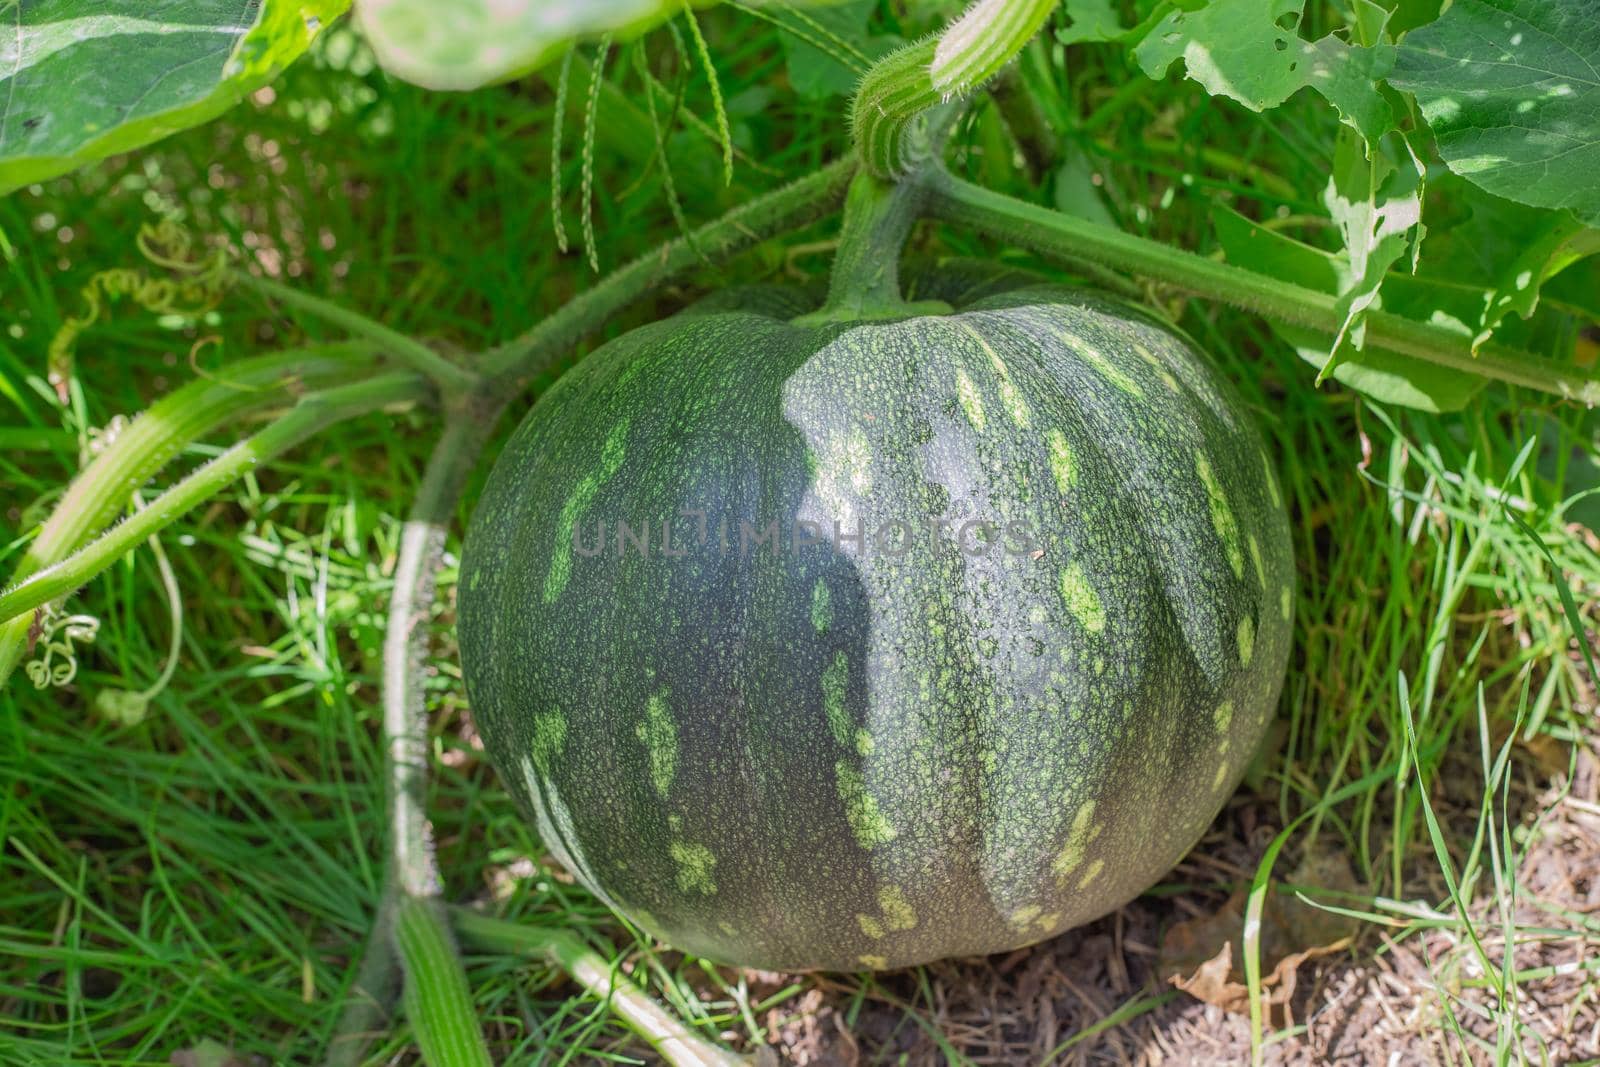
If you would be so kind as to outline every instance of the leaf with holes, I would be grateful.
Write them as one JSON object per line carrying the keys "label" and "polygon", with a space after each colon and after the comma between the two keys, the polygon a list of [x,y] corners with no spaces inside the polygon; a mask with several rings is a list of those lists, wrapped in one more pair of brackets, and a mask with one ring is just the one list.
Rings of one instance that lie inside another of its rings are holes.
{"label": "leaf with holes", "polygon": [[1400,48],[1392,80],[1396,86],[1414,93],[1449,168],[1490,192],[1532,206],[1569,209],[1590,226],[1600,224],[1600,88],[1600,18],[1593,0],[1458,0],[1436,21],[1411,33]]}
{"label": "leaf with holes", "polygon": [[1370,47],[1352,45],[1332,35],[1312,43],[1299,37],[1295,30],[1300,21],[1304,0],[1215,0],[1197,10],[1173,9],[1157,22],[1133,49],[1135,58],[1148,77],[1159,79],[1181,58],[1189,76],[1215,95],[1228,97],[1257,112],[1278,106],[1303,87],[1311,86],[1338,109],[1342,117],[1371,142],[1393,125],[1393,114],[1378,85],[1393,63],[1393,47],[1379,42]]}
{"label": "leaf with holes", "polygon": [[346,9],[349,0],[249,0],[184,0],[149,10],[146,5],[69,0],[53,4],[13,4],[8,20],[12,25],[0,47],[0,99],[0,193],[67,172],[87,162],[128,151],[212,119],[273,78],[302,53],[318,32]]}
{"label": "leaf with holes", "polygon": [[1358,350],[1364,346],[1366,311],[1378,302],[1380,287],[1389,269],[1414,247],[1413,239],[1421,234],[1421,165],[1412,158],[1398,167],[1381,151],[1368,152],[1347,130],[1338,138],[1332,174],[1323,199],[1343,237],[1350,274],[1339,291],[1343,323],[1318,380],[1326,377],[1350,348]]}
{"label": "leaf with holes", "polygon": [[1056,30],[1055,37],[1062,45],[1083,42],[1104,42],[1118,40],[1129,32],[1122,26],[1118,9],[1119,5],[1110,0],[1064,0],[1062,8],[1069,20],[1068,25]]}

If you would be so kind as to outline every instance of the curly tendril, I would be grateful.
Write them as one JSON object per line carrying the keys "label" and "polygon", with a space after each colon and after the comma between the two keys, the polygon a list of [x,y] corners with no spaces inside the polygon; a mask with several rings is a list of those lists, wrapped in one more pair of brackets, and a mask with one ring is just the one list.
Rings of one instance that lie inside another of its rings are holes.
{"label": "curly tendril", "polygon": [[47,379],[64,405],[69,398],[69,384],[74,375],[76,346],[80,335],[100,318],[109,302],[128,297],[151,313],[197,316],[217,305],[228,285],[227,252],[221,246],[208,251],[195,249],[193,234],[172,219],[164,219],[156,223],[141,225],[136,241],[140,254],[151,263],[175,274],[177,278],[153,277],[142,268],[120,267],[97,272],[80,291],[86,306],[80,315],[68,317],[53,336],[47,351]]}
{"label": "curly tendril", "polygon": [[56,605],[48,605],[40,610],[38,617],[37,657],[26,665],[27,676],[37,689],[66,686],[75,678],[78,668],[75,643],[92,644],[97,635],[101,621],[94,616],[85,614],[64,615]]}

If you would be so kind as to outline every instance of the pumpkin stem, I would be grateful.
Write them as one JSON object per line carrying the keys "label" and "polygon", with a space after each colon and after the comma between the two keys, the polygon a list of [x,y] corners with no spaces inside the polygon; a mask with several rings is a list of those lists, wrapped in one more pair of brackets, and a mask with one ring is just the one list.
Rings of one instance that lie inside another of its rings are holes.
{"label": "pumpkin stem", "polygon": [[795,321],[807,325],[901,318],[919,314],[942,314],[951,311],[949,305],[936,301],[910,303],[903,299],[899,278],[899,262],[905,244],[925,202],[923,168],[897,181],[885,181],[863,170],[855,175],[846,195],[840,239],[831,270],[828,297],[822,308]]}

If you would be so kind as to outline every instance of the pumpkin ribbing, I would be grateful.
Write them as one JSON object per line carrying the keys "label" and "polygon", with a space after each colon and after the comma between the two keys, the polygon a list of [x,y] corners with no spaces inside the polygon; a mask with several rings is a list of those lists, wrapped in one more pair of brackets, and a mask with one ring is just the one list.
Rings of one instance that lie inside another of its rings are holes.
{"label": "pumpkin ribbing", "polygon": [[[459,632],[473,712],[489,753],[554,854],[607,902],[677,948],[719,960],[779,969],[887,967],[1015,948],[1107,912],[1150,885],[1190,848],[1237,781],[1272,711],[1288,651],[1291,566],[1286,515],[1269,459],[1233,391],[1177,336],[1111,303],[1058,287],[1033,286],[985,296],[950,315],[854,325],[798,326],[761,312],[717,309],[682,315],[619,337],[568,375],[537,405],[499,459],[472,523],[462,570]],[[890,521],[917,527],[906,551],[871,536]],[[776,520],[779,543],[757,539]]]}

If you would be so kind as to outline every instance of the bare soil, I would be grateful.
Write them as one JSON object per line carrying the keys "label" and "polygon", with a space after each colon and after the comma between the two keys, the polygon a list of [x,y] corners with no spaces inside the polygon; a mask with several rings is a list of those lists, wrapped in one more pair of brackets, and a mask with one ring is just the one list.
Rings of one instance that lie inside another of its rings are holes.
{"label": "bare soil", "polygon": [[[1274,801],[1241,793],[1167,883],[1194,887],[1163,896],[1147,895],[1105,919],[1010,955],[941,963],[871,980],[840,976],[808,977],[809,989],[763,1018],[779,1061],[798,1065],[943,1064],[959,1056],[978,1064],[1230,1065],[1250,1062],[1250,1019],[1174,989],[1162,946],[1181,923],[1227,926],[1230,887],[1247,883],[1280,825]],[[1274,1012],[1264,1059],[1269,1064],[1427,1064],[1492,1063],[1498,1028],[1486,1010],[1493,996],[1472,941],[1458,923],[1420,929],[1358,922],[1349,947],[1299,965],[1288,1002]],[[1522,1050],[1530,1063],[1600,1063],[1600,1009],[1595,964],[1600,951],[1600,750],[1593,737],[1576,755],[1576,773],[1567,781],[1567,752],[1517,750],[1509,801],[1512,823],[1536,834],[1520,866],[1514,918],[1524,931],[1514,952],[1517,972],[1536,972],[1516,983]],[[1481,769],[1463,759],[1461,773],[1440,776],[1455,787],[1434,789],[1433,801],[1461,860],[1477,825]],[[1406,858],[1405,898],[1449,913],[1448,891],[1432,853],[1425,848]],[[1485,875],[1470,904],[1484,953],[1496,969],[1504,963],[1505,947],[1495,888]],[[748,973],[753,995],[782,988],[795,976]],[[1132,1017],[1112,1018],[1119,1007],[1165,994],[1171,998]],[[1285,856],[1276,871],[1292,872],[1297,857]]]}

